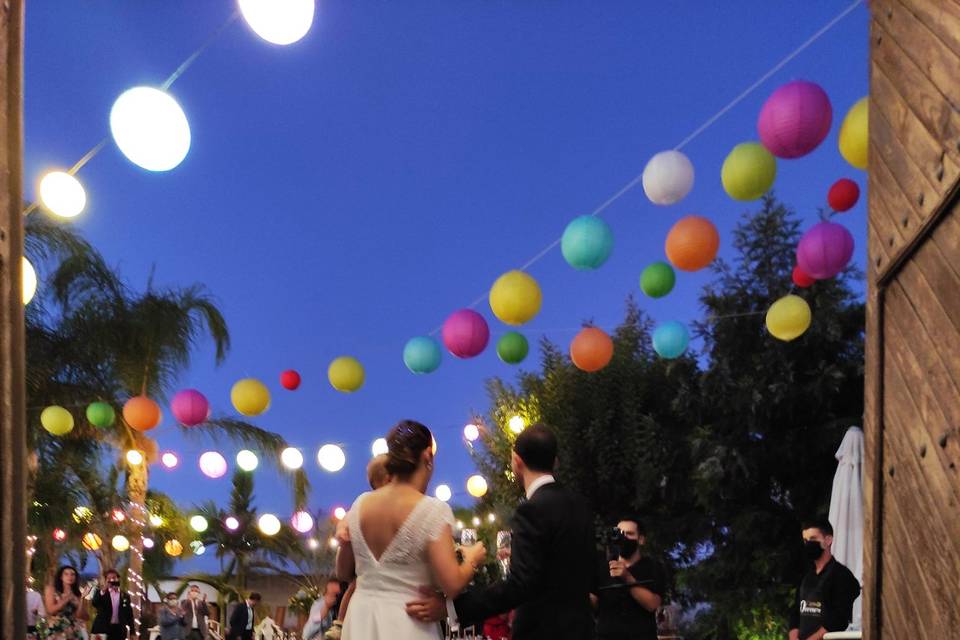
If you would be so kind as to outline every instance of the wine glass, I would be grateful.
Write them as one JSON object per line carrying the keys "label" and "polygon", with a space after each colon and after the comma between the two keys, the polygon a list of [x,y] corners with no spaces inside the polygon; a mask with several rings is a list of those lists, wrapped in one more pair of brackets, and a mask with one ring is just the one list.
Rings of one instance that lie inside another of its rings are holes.
{"label": "wine glass", "polygon": [[478,535],[476,529],[468,528],[464,528],[461,532],[460,540],[461,546],[468,547],[472,546],[476,544],[478,540]]}
{"label": "wine glass", "polygon": [[497,547],[497,554],[498,562],[504,577],[509,573],[510,564],[511,549],[512,539],[512,535],[510,531],[498,531],[496,539]]}

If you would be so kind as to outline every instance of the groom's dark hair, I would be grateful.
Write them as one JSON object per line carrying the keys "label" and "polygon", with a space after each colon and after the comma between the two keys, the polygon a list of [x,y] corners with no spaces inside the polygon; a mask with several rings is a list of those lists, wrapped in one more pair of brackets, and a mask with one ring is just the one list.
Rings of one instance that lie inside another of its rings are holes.
{"label": "groom's dark hair", "polygon": [[514,445],[514,450],[528,468],[532,471],[542,473],[552,472],[557,456],[558,447],[556,437],[549,428],[539,422],[526,428],[517,438]]}

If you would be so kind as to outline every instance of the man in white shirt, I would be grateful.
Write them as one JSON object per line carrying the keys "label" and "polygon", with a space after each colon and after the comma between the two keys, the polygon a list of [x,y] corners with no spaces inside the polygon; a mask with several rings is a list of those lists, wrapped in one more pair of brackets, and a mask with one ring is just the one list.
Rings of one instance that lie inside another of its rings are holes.
{"label": "man in white shirt", "polygon": [[328,579],[324,585],[322,596],[315,601],[311,607],[308,620],[303,629],[302,634],[303,640],[317,640],[324,633],[331,628],[336,617],[336,605],[340,592],[340,583],[334,579]]}
{"label": "man in white shirt", "polygon": [[26,611],[27,609],[26,620],[27,630],[29,634],[36,634],[36,629],[37,619],[45,616],[45,611],[41,594],[27,586],[26,595]]}
{"label": "man in white shirt", "polygon": [[254,592],[249,595],[245,601],[236,605],[230,617],[229,624],[229,629],[226,637],[229,640],[253,640],[254,619],[255,615],[254,611],[256,606],[261,602],[261,596],[259,593]]}
{"label": "man in white shirt", "polygon": [[188,598],[181,602],[181,607],[184,612],[185,616],[187,631],[187,640],[207,640],[208,636],[207,620],[209,614],[206,599],[206,594],[202,594],[198,585],[191,585],[188,591]]}

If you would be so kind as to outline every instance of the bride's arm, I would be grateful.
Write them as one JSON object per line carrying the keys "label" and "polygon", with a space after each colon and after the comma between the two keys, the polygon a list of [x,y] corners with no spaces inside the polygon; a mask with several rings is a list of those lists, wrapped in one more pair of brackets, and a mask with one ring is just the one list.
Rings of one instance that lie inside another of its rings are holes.
{"label": "bride's arm", "polygon": [[351,542],[341,543],[337,550],[335,566],[336,574],[339,579],[346,582],[352,581],[355,576],[355,559]]}
{"label": "bride's arm", "polygon": [[447,524],[445,533],[429,543],[428,548],[428,557],[437,584],[449,599],[455,598],[470,582],[485,553],[485,549],[481,543],[463,549],[464,557],[464,563],[460,564],[457,559],[456,552],[453,541],[452,528]]}

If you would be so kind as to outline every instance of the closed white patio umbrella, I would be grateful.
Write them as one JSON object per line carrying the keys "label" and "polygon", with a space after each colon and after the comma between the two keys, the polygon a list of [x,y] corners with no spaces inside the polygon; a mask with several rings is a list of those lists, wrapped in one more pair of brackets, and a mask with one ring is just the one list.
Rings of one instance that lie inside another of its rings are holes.
{"label": "closed white patio umbrella", "polygon": [[[829,513],[829,520],[834,529],[834,538],[832,552],[837,560],[848,568],[862,585],[863,559],[864,502],[863,481],[864,436],[860,427],[849,427],[836,454],[838,465],[833,482]],[[854,602],[851,629],[857,630],[861,629],[862,615],[862,596]]]}

